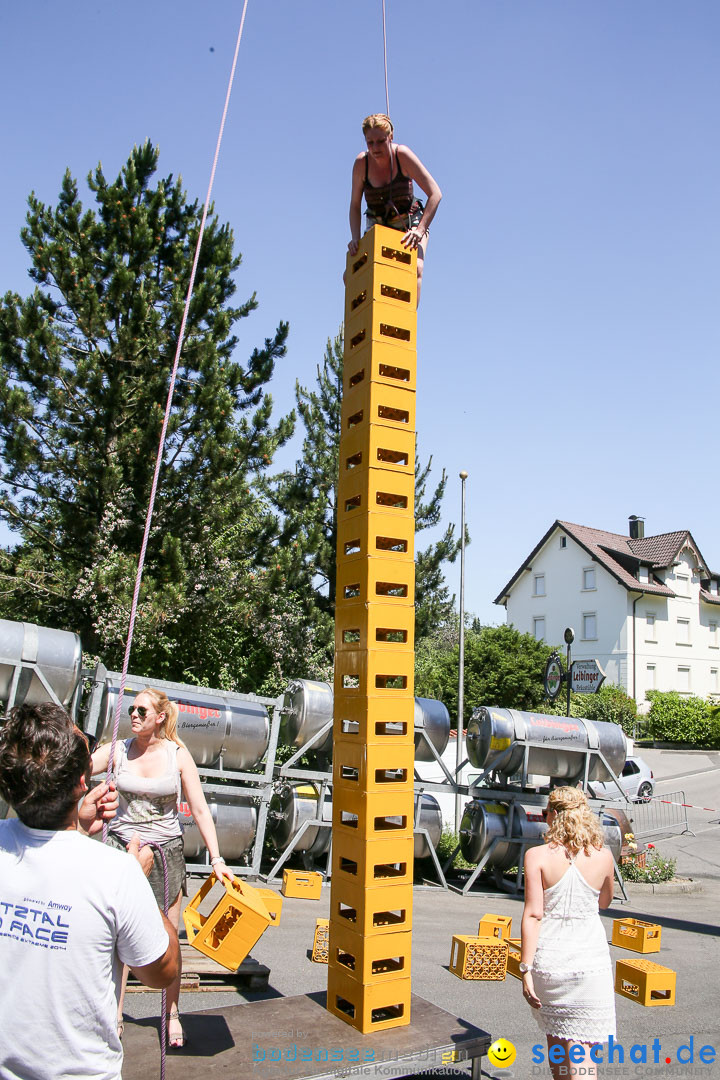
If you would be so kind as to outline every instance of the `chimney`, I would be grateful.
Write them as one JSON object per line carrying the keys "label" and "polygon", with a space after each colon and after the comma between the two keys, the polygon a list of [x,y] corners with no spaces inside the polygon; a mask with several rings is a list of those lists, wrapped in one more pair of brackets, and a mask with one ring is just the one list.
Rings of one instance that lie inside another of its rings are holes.
{"label": "chimney", "polygon": [[644,521],[645,519],[636,515],[630,515],[629,520],[629,534],[631,539],[640,539],[644,538]]}

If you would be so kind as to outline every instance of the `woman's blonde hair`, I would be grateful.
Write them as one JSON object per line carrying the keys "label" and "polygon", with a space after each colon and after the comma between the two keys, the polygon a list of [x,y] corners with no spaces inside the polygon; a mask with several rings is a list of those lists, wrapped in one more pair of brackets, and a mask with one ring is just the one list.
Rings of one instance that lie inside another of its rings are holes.
{"label": "woman's blonde hair", "polygon": [[584,792],[580,788],[566,786],[553,789],[550,794],[547,806],[548,811],[555,811],[555,817],[548,828],[544,839],[546,843],[555,843],[577,854],[582,848],[586,854],[590,854],[590,848],[601,849],[604,845],[604,834],[598,818],[590,809]]}
{"label": "woman's blonde hair", "polygon": [[140,693],[147,695],[151,700],[157,713],[165,712],[165,718],[160,729],[160,736],[168,739],[184,747],[184,743],[177,734],[177,724],[179,709],[177,703],[171,701],[163,691],[150,687],[146,687]]}
{"label": "woman's blonde hair", "polygon": [[364,119],[362,125],[362,131],[364,135],[373,128],[380,128],[392,137],[394,129],[390,118],[385,114],[371,114]]}

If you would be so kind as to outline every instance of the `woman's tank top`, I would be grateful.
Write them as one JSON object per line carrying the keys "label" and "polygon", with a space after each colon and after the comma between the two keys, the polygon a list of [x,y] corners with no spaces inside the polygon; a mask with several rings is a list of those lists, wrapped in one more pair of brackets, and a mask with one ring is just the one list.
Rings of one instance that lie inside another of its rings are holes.
{"label": "woman's tank top", "polygon": [[163,746],[166,770],[161,776],[152,778],[143,777],[129,771],[127,755],[133,740],[129,739],[117,744],[115,772],[119,803],[118,813],[110,825],[110,831],[128,844],[136,831],[142,840],[163,843],[182,835],[177,812],[181,783],[176,757],[179,745],[167,738]]}
{"label": "woman's tank top", "polygon": [[394,159],[397,165],[397,172],[392,181],[384,185],[376,187],[369,183],[368,166],[369,154],[365,154],[365,179],[363,189],[365,196],[368,212],[372,217],[380,219],[397,215],[409,214],[414,200],[413,181],[402,172],[399,156],[395,148]]}

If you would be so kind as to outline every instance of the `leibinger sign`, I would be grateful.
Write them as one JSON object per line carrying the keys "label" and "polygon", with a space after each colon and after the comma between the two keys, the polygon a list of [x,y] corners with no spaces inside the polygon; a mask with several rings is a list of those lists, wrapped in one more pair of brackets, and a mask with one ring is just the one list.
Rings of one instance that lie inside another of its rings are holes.
{"label": "leibinger sign", "polygon": [[[559,1066],[559,1076],[577,1077],[594,1072],[595,1064],[604,1064],[617,1067],[612,1069],[612,1076],[628,1076],[645,1077],[653,1075],[662,1076],[700,1077],[709,1075],[704,1066],[715,1063],[717,1055],[715,1047],[711,1045],[696,1046],[695,1036],[690,1036],[687,1043],[679,1046],[673,1056],[662,1050],[660,1040],[656,1037],[652,1043],[635,1044],[627,1047],[610,1036],[606,1051],[603,1044],[593,1044],[589,1050],[589,1057],[594,1064],[588,1069],[578,1064],[585,1058],[585,1047],[571,1045],[567,1054],[564,1046],[557,1044],[548,1049],[540,1043],[532,1046],[533,1075],[547,1074],[546,1061]],[[646,1065],[659,1065],[659,1070],[647,1070]]]}

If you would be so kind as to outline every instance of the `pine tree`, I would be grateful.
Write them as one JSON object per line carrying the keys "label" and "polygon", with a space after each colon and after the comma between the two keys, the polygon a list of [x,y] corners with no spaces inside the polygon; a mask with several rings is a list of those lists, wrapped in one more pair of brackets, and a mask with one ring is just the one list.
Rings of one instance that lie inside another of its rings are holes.
{"label": "pine tree", "polygon": [[[159,152],[148,142],[133,151],[117,178],[109,182],[100,165],[87,179],[96,206],[85,209],[70,171],[65,174],[57,206],[46,206],[32,193],[22,238],[30,257],[35,290],[26,298],[9,291],[0,302],[0,445],[2,449],[0,514],[19,535],[19,545],[3,556],[1,613],[80,632],[84,646],[114,664],[122,653],[132,579],[141,541],[168,387],[202,210],[172,175],[155,180]],[[231,229],[211,214],[206,226],[177,381],[147,558],[140,616],[140,655],[148,666],[154,646],[161,654],[154,671],[172,677],[193,664],[206,579],[214,577],[212,539],[229,534],[232,522],[245,522],[245,529],[232,531],[233,556],[253,560],[267,530],[269,509],[260,500],[254,483],[293,431],[293,415],[274,423],[266,386],[286,349],[287,323],[243,364],[236,361],[233,326],[258,306],[255,297],[233,305],[234,275],[240,265]]]}
{"label": "pine tree", "polygon": [[[292,475],[276,478],[272,499],[283,515],[283,529],[278,547],[284,554],[284,570],[297,589],[303,589],[331,627],[335,606],[335,570],[337,531],[337,496],[343,361],[343,330],[332,341],[328,340],[322,363],[317,368],[316,388],[311,390],[296,384],[297,410],[305,430],[301,456]],[[416,637],[421,638],[452,614],[454,598],[443,581],[443,565],[455,560],[460,547],[452,523],[440,539],[423,550],[416,549]],[[416,457],[415,505],[416,533],[439,524],[447,479],[445,472],[427,498],[432,457],[423,468]]]}

